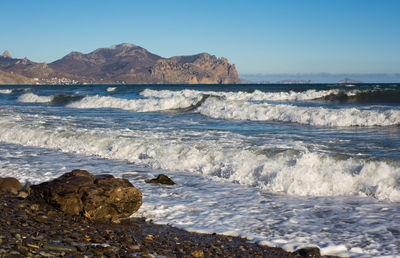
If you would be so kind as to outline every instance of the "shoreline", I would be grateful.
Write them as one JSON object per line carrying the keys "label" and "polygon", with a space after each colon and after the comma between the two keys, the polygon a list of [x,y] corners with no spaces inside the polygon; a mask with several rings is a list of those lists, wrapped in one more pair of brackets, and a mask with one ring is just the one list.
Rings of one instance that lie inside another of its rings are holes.
{"label": "shoreline", "polygon": [[255,244],[244,238],[214,234],[193,233],[167,225],[159,225],[148,222],[143,218],[133,218],[122,220],[119,224],[94,222],[79,216],[66,216],[60,211],[45,203],[38,204],[28,199],[21,199],[10,193],[0,193],[0,211],[2,215],[0,219],[0,257],[7,257],[11,255],[30,257],[36,256],[47,257],[54,256],[93,257],[104,256],[108,257],[131,256],[158,257],[208,257],[212,256],[223,257],[320,257],[318,248],[301,249],[295,252],[288,252],[278,247],[271,247]]}

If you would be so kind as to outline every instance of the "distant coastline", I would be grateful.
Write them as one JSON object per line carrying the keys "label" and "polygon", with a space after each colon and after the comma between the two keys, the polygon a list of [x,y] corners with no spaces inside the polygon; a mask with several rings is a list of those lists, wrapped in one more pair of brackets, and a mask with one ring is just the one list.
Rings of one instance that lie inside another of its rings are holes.
{"label": "distant coastline", "polygon": [[316,83],[320,84],[321,83],[400,83],[400,73],[364,73],[366,74],[358,73],[306,73],[290,74],[284,73],[282,74],[240,74],[240,79],[245,82],[268,84],[271,83],[278,83],[282,81],[292,81]]}
{"label": "distant coastline", "polygon": [[400,83],[400,73],[367,73],[363,74],[351,73],[334,74],[330,73],[288,74],[242,74],[238,75],[235,65],[229,63],[228,59],[221,57],[221,58],[205,53],[187,56],[176,56],[169,58],[164,58],[152,53],[141,47],[128,43],[124,43],[104,48],[100,48],[87,54],[72,52],[60,59],[48,64],[46,62],[40,63],[33,62],[26,57],[22,59],[14,58],[7,49],[0,57],[0,85],[84,85],[107,84],[112,85],[135,84],[253,84],[314,84],[333,83],[346,84],[369,83]]}

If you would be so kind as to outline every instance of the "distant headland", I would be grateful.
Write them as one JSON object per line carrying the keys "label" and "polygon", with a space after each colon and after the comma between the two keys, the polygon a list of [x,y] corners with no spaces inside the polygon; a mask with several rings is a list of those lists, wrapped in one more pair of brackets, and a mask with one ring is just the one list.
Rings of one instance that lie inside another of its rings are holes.
{"label": "distant headland", "polygon": [[77,52],[72,52],[62,58],[51,63],[36,63],[27,58],[21,59],[13,58],[7,49],[0,57],[0,84],[235,84],[240,83],[239,77],[234,64],[230,64],[226,58],[203,53],[187,56],[177,56],[169,58],[164,58],[152,53],[141,47],[128,43],[124,43],[105,48],[100,48],[88,54]]}

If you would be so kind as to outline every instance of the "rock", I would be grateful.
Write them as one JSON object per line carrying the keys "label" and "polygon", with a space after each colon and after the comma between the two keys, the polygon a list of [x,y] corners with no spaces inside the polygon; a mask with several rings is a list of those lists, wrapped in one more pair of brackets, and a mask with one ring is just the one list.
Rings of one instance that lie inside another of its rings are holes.
{"label": "rock", "polygon": [[72,252],[76,251],[76,247],[64,245],[56,244],[46,244],[42,247],[45,249],[55,251],[68,252]]}
{"label": "rock", "polygon": [[30,195],[31,187],[31,183],[29,182],[27,182],[24,186],[18,193],[17,197],[24,199],[26,198]]}
{"label": "rock", "polygon": [[165,59],[159,59],[156,64],[150,68],[151,76],[156,79],[160,83],[168,83],[207,84],[221,84],[240,83],[236,69],[234,64],[229,64],[227,59],[223,57],[219,58],[213,55],[205,53],[189,56],[178,56]]}
{"label": "rock", "polygon": [[15,178],[11,177],[6,177],[8,178],[0,178],[0,192],[11,192],[16,194],[17,192],[18,191],[22,189],[22,186],[20,182]]}
{"label": "rock", "polygon": [[173,185],[176,183],[174,182],[167,176],[163,174],[161,174],[157,176],[158,177],[147,181],[145,182],[149,183],[158,184]]}
{"label": "rock", "polygon": [[192,252],[191,253],[192,256],[197,258],[204,257],[204,252],[201,250],[196,250]]}
{"label": "rock", "polygon": [[29,196],[28,193],[24,191],[20,191],[20,193],[19,191],[17,197],[24,199],[25,199]]}
{"label": "rock", "polygon": [[31,198],[40,201],[41,199],[54,206],[60,209],[65,213],[69,215],[81,215],[92,220],[111,220],[118,221],[119,218],[126,218],[138,210],[142,203],[142,193],[132,185],[128,180],[124,179],[115,178],[111,175],[102,175],[96,176],[84,170],[74,170],[65,174],[49,182],[31,186]]}
{"label": "rock", "polygon": [[6,58],[12,59],[12,57],[9,51],[7,50],[5,50],[1,56],[1,57]]}
{"label": "rock", "polygon": [[317,258],[321,257],[320,250],[318,247],[304,247],[306,248],[297,249],[294,253],[295,257],[302,257],[313,258]]}

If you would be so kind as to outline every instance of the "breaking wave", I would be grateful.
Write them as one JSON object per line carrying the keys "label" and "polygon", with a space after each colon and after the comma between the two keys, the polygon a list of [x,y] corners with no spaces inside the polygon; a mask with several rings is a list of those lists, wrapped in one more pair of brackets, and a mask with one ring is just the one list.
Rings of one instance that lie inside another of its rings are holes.
{"label": "breaking wave", "polygon": [[39,96],[35,94],[31,93],[27,93],[20,96],[17,101],[19,102],[28,103],[47,103],[55,105],[65,105],[71,102],[82,100],[83,96],[76,96],[60,94],[48,96]]}
{"label": "breaking wave", "polygon": [[[276,121],[296,123],[317,126],[343,127],[354,126],[395,126],[400,124],[400,110],[364,110],[356,108],[345,108],[337,109],[318,107],[306,107],[284,104],[274,104],[249,102],[249,100],[272,99],[261,92],[246,93],[242,92],[237,93],[225,92],[207,92],[190,90],[176,91],[161,90],[163,91],[145,90],[141,94],[146,99],[135,99],[131,100],[107,96],[89,96],[68,105],[69,107],[78,108],[114,108],[138,112],[183,112],[193,110],[211,118],[231,120],[272,121]],[[275,100],[284,98],[288,98],[288,95],[282,97],[282,91],[276,95],[272,95]],[[333,93],[327,90],[324,94],[328,96]],[[311,98],[313,94],[307,93],[307,96]],[[296,95],[297,100],[301,95]]]}
{"label": "breaking wave", "polygon": [[116,90],[118,88],[116,87],[109,87],[105,90],[107,90],[107,92],[112,92]]}
{"label": "breaking wave", "polygon": [[0,94],[11,94],[13,91],[10,89],[0,89]]}
{"label": "breaking wave", "polygon": [[[331,108],[315,106],[298,106],[290,104],[269,103],[265,101],[289,99],[304,100],[323,95],[325,99],[332,98],[339,99],[341,95],[334,90],[320,91],[306,91],[301,93],[287,92],[267,93],[256,90],[252,93],[240,92],[225,92],[185,90],[179,91],[162,90],[158,91],[145,89],[141,94],[145,98],[137,99],[126,99],[108,96],[77,96],[63,95],[41,96],[31,93],[25,93],[18,98],[18,102],[41,103],[47,103],[55,105],[66,105],[72,108],[110,108],[126,110],[136,112],[184,112],[193,111],[212,118],[230,120],[271,121],[276,121],[317,126],[342,127],[359,126],[363,127],[378,126],[400,126],[400,109],[382,109],[376,108],[370,109],[354,108]],[[345,99],[370,97],[367,92],[354,92],[347,93]]]}
{"label": "breaking wave", "polygon": [[397,104],[400,103],[400,92],[392,91],[370,90],[365,91],[355,91],[350,94],[342,91],[324,96],[325,97],[318,98],[321,100],[334,102],[345,103],[347,102],[352,103],[370,104],[375,103],[393,103]]}
{"label": "breaking wave", "polygon": [[181,96],[189,97],[206,94],[221,97],[227,100],[258,101],[314,101],[314,100],[331,102],[368,104],[375,103],[400,103],[400,92],[388,89],[378,89],[366,90],[354,89],[345,91],[341,89],[319,90],[312,89],[300,92],[292,91],[270,92],[265,92],[258,90],[256,90],[250,93],[241,91],[237,92],[205,91],[187,90],[178,91],[162,90],[160,91],[148,89],[141,92],[141,95],[145,97],[160,98],[171,98]]}
{"label": "breaking wave", "polygon": [[190,90],[187,89],[180,91],[161,90],[159,91],[147,89],[143,91],[142,90],[141,95],[145,97],[166,98],[172,98],[180,96],[188,97],[195,96],[204,95],[204,94],[221,97],[227,100],[257,101],[303,101],[316,99],[335,94],[339,93],[340,91],[336,89],[316,91],[317,90],[309,90],[302,92],[288,91],[290,92],[263,92],[259,90],[254,90],[256,91],[250,93],[241,91],[237,92],[206,91],[202,91]]}
{"label": "breaking wave", "polygon": [[79,101],[69,104],[68,107],[79,108],[112,108],[125,110],[139,112],[148,112],[169,111],[190,109],[200,102],[204,102],[204,99],[202,95],[190,96],[192,97],[179,96],[171,98],[159,99],[125,99],[107,96],[88,96]]}
{"label": "breaking wave", "polygon": [[[179,132],[160,132],[154,131],[102,129],[100,128],[83,130],[75,127],[64,118],[30,115],[11,112],[0,117],[0,141],[9,143],[56,149],[66,152],[76,153],[110,159],[124,160],[156,169],[160,169],[200,173],[216,180],[224,180],[241,184],[254,186],[272,193],[302,196],[349,196],[354,195],[371,196],[379,200],[395,202],[400,202],[400,164],[395,162],[377,161],[350,158],[344,159],[338,159],[331,155],[309,151],[305,148],[294,151],[290,149],[283,151],[277,152],[274,146],[250,146],[238,135],[228,132],[213,140],[195,137],[196,132],[185,131],[184,135],[191,133],[194,137],[182,137]],[[45,121],[48,127],[42,126]]]}
{"label": "breaking wave", "polygon": [[304,107],[284,104],[274,105],[265,103],[259,104],[249,102],[229,101],[223,101],[216,99],[209,99],[196,110],[203,115],[218,119],[237,120],[266,121],[273,121],[290,122],[316,126],[329,126],[336,127],[359,126],[391,126],[400,124],[400,110],[362,110],[355,108],[350,108],[332,109],[320,107]]}
{"label": "breaking wave", "polygon": [[49,103],[52,101],[53,97],[54,96],[39,96],[33,93],[27,93],[18,97],[17,101],[19,102],[28,103]]}

